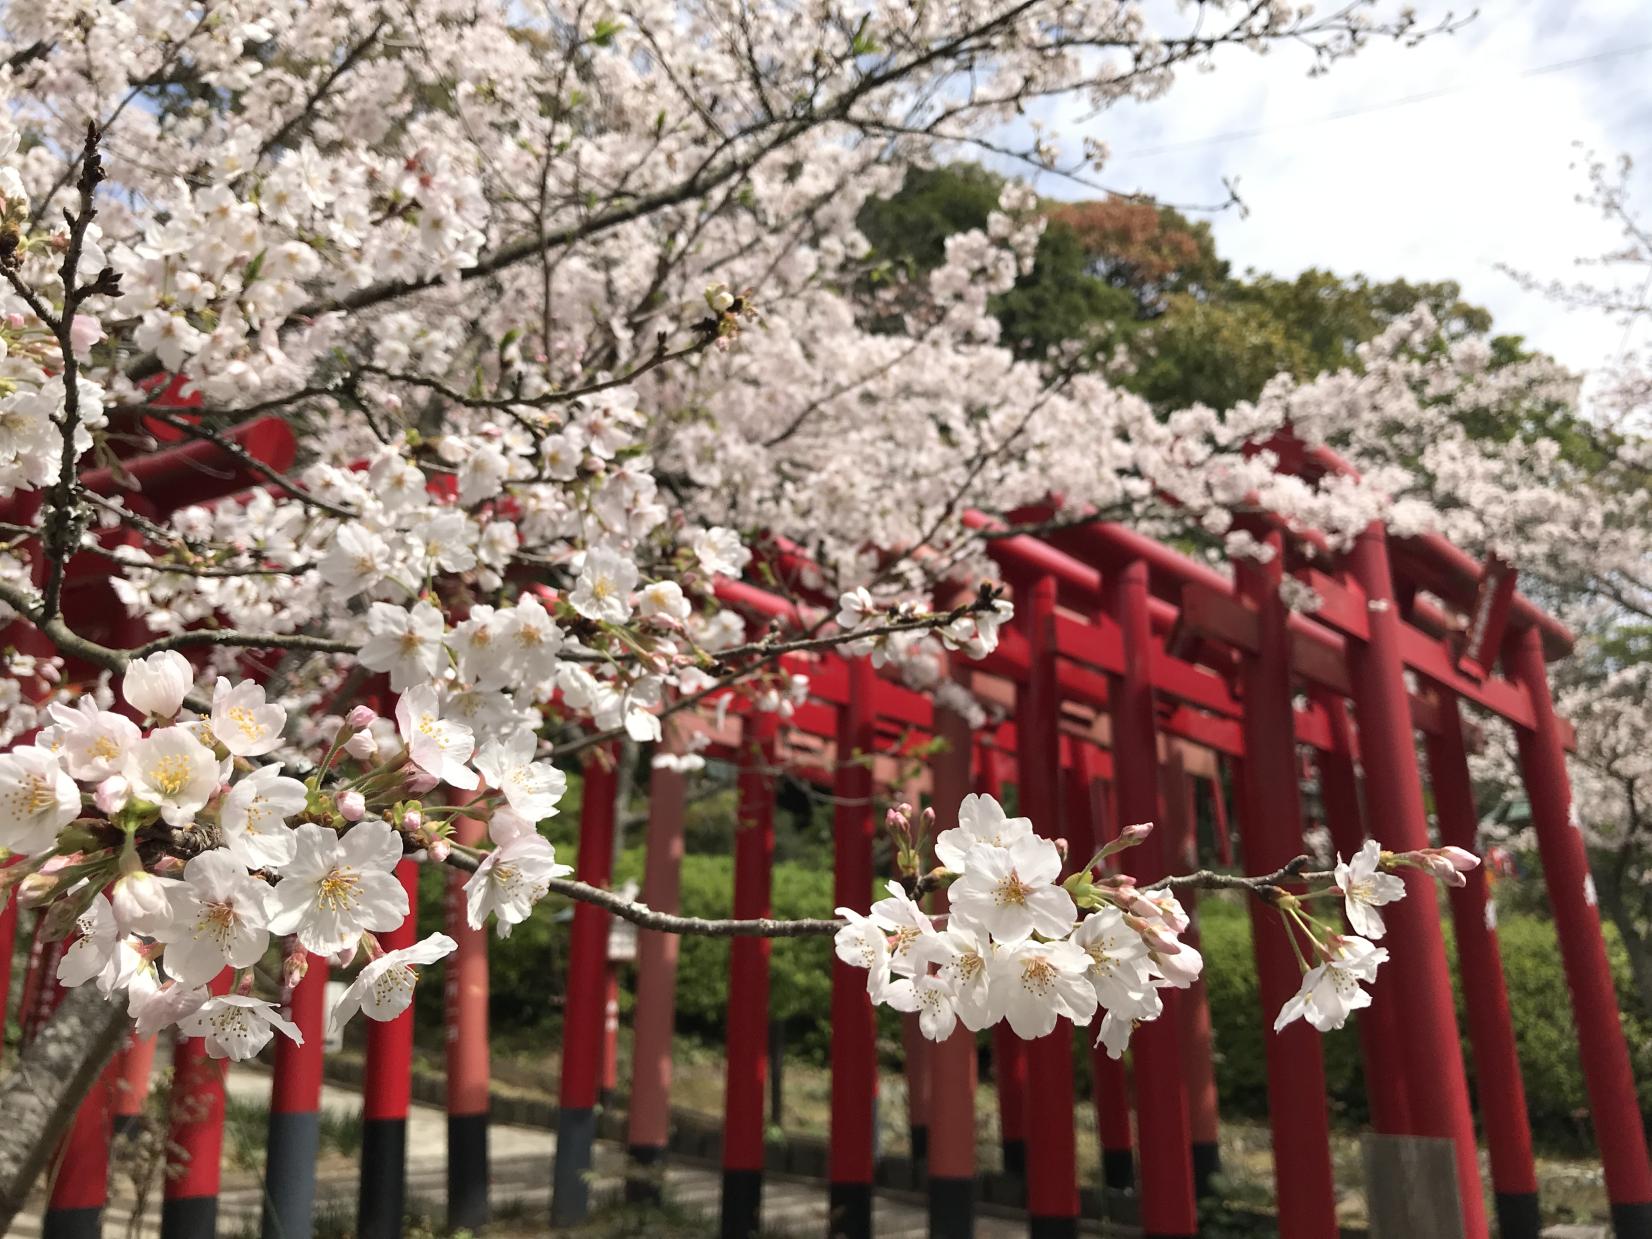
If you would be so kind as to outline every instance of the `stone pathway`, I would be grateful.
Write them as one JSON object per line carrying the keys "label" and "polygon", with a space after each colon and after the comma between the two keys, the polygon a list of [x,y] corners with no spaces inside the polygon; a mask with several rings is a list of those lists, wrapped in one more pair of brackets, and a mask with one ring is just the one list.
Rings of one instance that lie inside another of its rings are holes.
{"label": "stone pathway", "polygon": [[[547,1217],[555,1135],[542,1128],[495,1122],[490,1128],[491,1199],[497,1212],[530,1221]],[[416,1103],[409,1115],[408,1201],[439,1213],[446,1183],[446,1119],[441,1108]],[[827,1195],[823,1182],[770,1174],[765,1183],[763,1221],[766,1232],[815,1238],[825,1234]],[[715,1219],[719,1204],[722,1176],[716,1168],[673,1161],[666,1172],[666,1194],[679,1207]],[[256,1178],[241,1172],[227,1172],[221,1197],[218,1233],[226,1238],[257,1233],[263,1190]],[[922,1197],[908,1193],[880,1192],[875,1201],[875,1232],[879,1239],[927,1239],[927,1206]],[[354,1212],[357,1188],[352,1165],[335,1156],[323,1165],[317,1192],[317,1211],[332,1209],[347,1217]],[[151,1201],[139,1226],[132,1228],[134,1200],[117,1196],[105,1213],[104,1234],[111,1236],[157,1236],[160,1201]],[[597,1144],[593,1196],[598,1200],[618,1194],[623,1184],[624,1152],[616,1143],[604,1141]],[[228,1074],[229,1094],[248,1103],[264,1104],[268,1095],[268,1074],[239,1067]],[[1023,1217],[985,1212],[977,1221],[978,1239],[1023,1239],[1028,1231]],[[360,1111],[360,1094],[328,1083],[323,1090],[323,1106],[345,1118]],[[35,1239],[40,1233],[40,1200],[36,1200],[11,1229],[11,1235]],[[1096,1224],[1086,1227],[1086,1234],[1107,1234]]]}

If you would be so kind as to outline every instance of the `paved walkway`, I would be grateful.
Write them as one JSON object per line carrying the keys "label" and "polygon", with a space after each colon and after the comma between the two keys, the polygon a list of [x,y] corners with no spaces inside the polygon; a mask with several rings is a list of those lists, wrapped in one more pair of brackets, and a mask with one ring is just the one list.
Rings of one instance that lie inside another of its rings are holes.
{"label": "paved walkway", "polygon": [[[491,1197],[496,1212],[530,1223],[547,1217],[555,1135],[542,1128],[496,1123],[490,1127]],[[446,1183],[446,1119],[441,1108],[416,1103],[409,1115],[408,1199],[411,1206],[440,1214]],[[825,1234],[828,1201],[824,1183],[770,1174],[765,1185],[763,1217],[765,1231],[814,1239]],[[719,1203],[722,1176],[715,1168],[671,1162],[666,1171],[666,1195],[680,1208],[715,1218]],[[256,1178],[241,1172],[227,1172],[220,1200],[219,1235],[227,1237],[256,1232],[263,1192]],[[875,1233],[882,1239],[926,1239],[928,1210],[922,1199],[906,1193],[880,1193],[875,1202]],[[354,1212],[357,1191],[353,1165],[335,1156],[323,1164],[317,1195],[317,1211],[332,1209],[348,1219]],[[153,1236],[158,1234],[159,1188],[136,1229],[129,1229],[136,1203],[118,1182],[116,1197],[105,1215],[104,1234],[112,1236]],[[619,1193],[623,1182],[624,1152],[616,1143],[598,1142],[593,1191],[596,1200]],[[268,1074],[238,1067],[227,1076],[230,1095],[250,1103],[264,1105],[268,1096]],[[978,1239],[1025,1239],[1027,1223],[1019,1218],[983,1214],[977,1224]],[[360,1094],[328,1083],[323,1090],[323,1106],[345,1118],[360,1112]],[[40,1234],[39,1200],[16,1223],[9,1233],[30,1239]]]}

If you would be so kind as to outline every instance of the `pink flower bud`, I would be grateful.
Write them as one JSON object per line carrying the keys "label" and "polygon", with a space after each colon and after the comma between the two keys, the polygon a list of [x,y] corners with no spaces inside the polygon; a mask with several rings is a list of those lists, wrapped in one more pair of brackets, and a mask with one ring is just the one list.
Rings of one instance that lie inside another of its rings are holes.
{"label": "pink flower bud", "polygon": [[304,978],[308,970],[309,952],[304,950],[294,950],[286,956],[283,966],[283,985],[289,990],[295,988]]}
{"label": "pink flower bud", "polygon": [[171,906],[163,880],[146,871],[135,851],[129,850],[123,854],[120,864],[121,874],[114,883],[111,901],[117,925],[123,934],[138,934],[153,936],[168,925],[171,918]]}
{"label": "pink flower bud", "polygon": [[1137,844],[1147,839],[1154,829],[1154,823],[1149,821],[1125,826],[1120,832],[1119,839],[1121,843],[1128,841],[1127,845]]}
{"label": "pink flower bud", "polygon": [[336,798],[336,802],[339,813],[347,821],[353,822],[361,820],[366,812],[366,806],[365,799],[361,792],[353,789],[349,789],[339,793]]}
{"label": "pink flower bud", "polygon": [[374,760],[378,753],[378,743],[370,731],[359,731],[352,735],[343,745],[344,751],[358,761],[365,763]]}
{"label": "pink flower bud", "polygon": [[1468,872],[1478,867],[1481,862],[1480,858],[1466,849],[1455,846],[1447,846],[1434,850],[1460,872]]}
{"label": "pink flower bud", "polygon": [[38,872],[25,876],[18,886],[17,899],[20,906],[27,908],[36,907],[48,901],[58,887],[59,881],[55,875],[43,872]]}
{"label": "pink flower bud", "polygon": [[449,844],[445,839],[438,837],[431,840],[426,848],[429,858],[435,863],[445,863],[451,851]]}
{"label": "pink flower bud", "polygon": [[404,830],[410,834],[417,834],[423,825],[422,811],[411,809],[405,812],[402,822]]}
{"label": "pink flower bud", "polygon": [[112,816],[124,808],[130,798],[130,784],[123,775],[111,775],[100,782],[95,790],[93,798],[94,803],[99,810],[107,815]]}
{"label": "pink flower bud", "polygon": [[346,717],[346,725],[355,731],[361,731],[371,726],[378,716],[375,710],[365,705],[357,705],[351,709]]}

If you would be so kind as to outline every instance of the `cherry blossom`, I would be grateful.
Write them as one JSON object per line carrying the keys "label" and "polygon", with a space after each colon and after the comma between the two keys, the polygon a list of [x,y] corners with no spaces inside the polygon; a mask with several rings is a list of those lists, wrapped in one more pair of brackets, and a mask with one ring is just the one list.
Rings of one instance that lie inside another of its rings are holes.
{"label": "cherry blossom", "polygon": [[179,711],[194,682],[194,669],[182,654],[168,650],[152,654],[129,664],[122,681],[122,695],[135,710],[159,719],[169,719]]}
{"label": "cherry blossom", "polygon": [[75,818],[81,807],[80,793],[73,780],[50,751],[33,746],[22,746],[0,755],[0,847],[27,855],[48,851],[54,846],[59,831]]}
{"label": "cherry blossom", "polygon": [[1382,849],[1375,840],[1367,840],[1349,863],[1338,860],[1335,870],[1335,882],[1344,895],[1346,918],[1354,932],[1368,939],[1379,939],[1385,935],[1385,925],[1379,907],[1405,896],[1404,884],[1399,878],[1381,871]]}
{"label": "cherry blossom", "polygon": [[436,933],[411,946],[386,952],[364,966],[335,1002],[329,1017],[329,1036],[335,1036],[358,1009],[375,1021],[386,1021],[396,1018],[410,1006],[417,977],[414,967],[434,963],[457,949],[457,943],[446,934]]}
{"label": "cherry blossom", "polygon": [[210,1058],[243,1061],[253,1057],[266,1045],[277,1030],[298,1044],[303,1044],[303,1036],[297,1026],[282,1016],[279,1008],[272,1002],[238,994],[210,996],[191,1013],[176,1020],[181,1035],[203,1038],[206,1051]]}
{"label": "cherry blossom", "polygon": [[1304,974],[1300,991],[1286,1003],[1273,1023],[1276,1032],[1298,1019],[1303,1019],[1321,1032],[1341,1029],[1352,1012],[1371,1005],[1371,995],[1360,985],[1374,980],[1378,966],[1388,959],[1388,952],[1359,937],[1336,938],[1328,947],[1324,960]]}
{"label": "cherry blossom", "polygon": [[497,936],[507,938],[513,926],[529,918],[535,904],[545,897],[550,879],[565,877],[573,870],[556,862],[553,845],[538,833],[533,823],[508,810],[495,810],[489,821],[489,836],[494,845],[464,885],[468,923],[472,929],[481,929],[490,915],[495,919]]}
{"label": "cherry blossom", "polygon": [[999,944],[1012,945],[1025,941],[1034,931],[1047,937],[1063,937],[1073,926],[1077,912],[1072,898],[1062,887],[1053,884],[1061,869],[1061,855],[1050,840],[1027,836],[1015,839],[1007,848],[976,843],[966,854],[963,877],[949,891],[953,909],[986,929]]}
{"label": "cherry blossom", "polygon": [[182,881],[168,888],[171,918],[156,934],[165,944],[164,961],[168,974],[184,985],[204,985],[226,967],[249,968],[262,957],[270,939],[268,926],[277,904],[270,886],[250,876],[246,868],[227,849],[215,849],[192,858],[183,869]]}
{"label": "cherry blossom", "polygon": [[295,935],[308,951],[330,956],[353,946],[363,933],[397,928],[409,912],[408,894],[392,872],[404,854],[401,841],[385,822],[373,818],[358,823],[342,836],[308,822],[296,828],[296,852],[274,889],[277,908],[268,925],[271,933]]}

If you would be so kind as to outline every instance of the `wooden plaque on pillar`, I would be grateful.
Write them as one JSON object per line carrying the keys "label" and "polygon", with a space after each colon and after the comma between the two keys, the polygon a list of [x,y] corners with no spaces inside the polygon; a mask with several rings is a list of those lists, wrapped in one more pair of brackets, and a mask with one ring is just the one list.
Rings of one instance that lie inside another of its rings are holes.
{"label": "wooden plaque on pillar", "polygon": [[1465,1239],[1453,1141],[1443,1138],[1365,1133],[1362,1140],[1370,1239]]}

